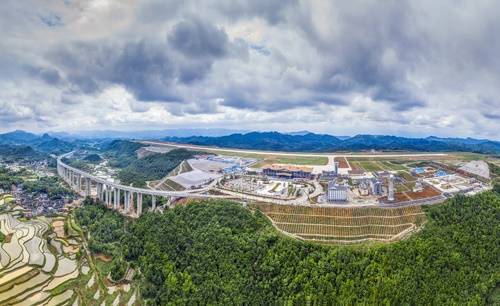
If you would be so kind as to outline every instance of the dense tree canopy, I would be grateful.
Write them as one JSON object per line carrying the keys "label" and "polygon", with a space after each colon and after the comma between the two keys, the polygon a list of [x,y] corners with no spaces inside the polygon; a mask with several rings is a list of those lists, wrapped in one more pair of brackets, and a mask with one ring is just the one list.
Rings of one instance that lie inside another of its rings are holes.
{"label": "dense tree canopy", "polygon": [[62,180],[58,177],[42,177],[38,179],[33,181],[25,181],[23,186],[27,192],[40,193],[45,193],[52,199],[56,199],[61,198],[65,196],[69,196],[74,194],[72,190],[62,185]]}
{"label": "dense tree canopy", "polygon": [[[260,212],[252,212],[235,203],[219,201],[202,202],[172,209],[163,214],[146,214],[135,221],[118,221],[123,218],[97,205],[90,204],[76,211],[77,219],[81,224],[90,226],[91,239],[109,247],[110,252],[138,266],[142,275],[142,296],[152,304],[306,304],[310,303],[347,304],[433,305],[452,304],[485,304],[490,294],[499,283],[500,259],[497,252],[500,241],[500,194],[487,192],[471,197],[458,196],[440,205],[425,208],[429,220],[422,230],[408,239],[397,243],[348,246],[326,246],[293,240],[277,233]],[[105,232],[101,227],[109,227]],[[120,243],[115,243],[118,236]]]}
{"label": "dense tree canopy", "polygon": [[134,184],[134,186],[145,186],[145,182],[160,179],[164,177],[184,160],[191,158],[197,152],[190,151],[183,149],[176,149],[167,153],[159,154],[154,154],[141,159],[136,158],[132,160],[128,166],[122,169],[119,173],[119,178],[122,183],[127,184]]}
{"label": "dense tree canopy", "polygon": [[103,148],[104,155],[108,158],[109,166],[120,168],[118,176],[121,182],[128,185],[132,184],[137,187],[144,187],[147,181],[159,180],[165,176],[183,161],[192,157],[199,152],[182,149],[175,149],[168,152],[149,155],[143,158],[138,158],[137,154],[137,150],[146,145],[126,140],[115,140]]}
{"label": "dense tree canopy", "polygon": [[3,167],[0,167],[0,188],[6,190],[10,190],[11,186],[13,185],[17,185],[23,182],[23,179],[15,172]]}

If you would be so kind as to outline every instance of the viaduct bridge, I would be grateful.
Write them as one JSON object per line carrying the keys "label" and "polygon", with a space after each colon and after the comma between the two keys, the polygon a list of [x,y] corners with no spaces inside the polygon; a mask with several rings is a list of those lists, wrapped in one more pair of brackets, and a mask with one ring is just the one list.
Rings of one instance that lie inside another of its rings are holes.
{"label": "viaduct bridge", "polygon": [[110,208],[117,210],[124,214],[134,217],[139,217],[143,211],[143,195],[150,195],[152,202],[152,210],[156,210],[156,201],[158,197],[167,198],[169,204],[173,198],[182,198],[186,197],[193,198],[235,198],[227,195],[216,195],[201,193],[208,191],[203,189],[183,191],[166,191],[132,187],[112,182],[68,165],[62,161],[62,158],[71,155],[72,152],[57,157],[57,174],[64,179],[74,191],[83,196],[91,196],[103,202]]}

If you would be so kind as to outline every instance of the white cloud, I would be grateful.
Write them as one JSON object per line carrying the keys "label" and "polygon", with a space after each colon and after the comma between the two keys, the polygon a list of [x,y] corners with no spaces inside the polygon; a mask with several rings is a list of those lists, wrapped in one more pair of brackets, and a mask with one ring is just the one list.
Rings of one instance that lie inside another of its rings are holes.
{"label": "white cloud", "polygon": [[206,1],[140,1],[95,0],[55,2],[7,1],[0,12],[0,26],[4,33],[0,45],[0,117],[2,130],[21,128],[32,130],[137,129],[172,127],[224,127],[269,130],[308,130],[338,134],[374,133],[485,137],[499,139],[500,105],[500,38],[493,34],[500,32],[500,6],[495,2],[420,1],[416,2],[386,1],[283,1],[279,0],[239,1],[220,0]]}

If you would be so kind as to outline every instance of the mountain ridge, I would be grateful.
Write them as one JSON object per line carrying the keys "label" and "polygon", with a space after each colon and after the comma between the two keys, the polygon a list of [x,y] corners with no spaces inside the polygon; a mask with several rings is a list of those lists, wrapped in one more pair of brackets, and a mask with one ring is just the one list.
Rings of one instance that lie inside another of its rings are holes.
{"label": "mountain ridge", "polygon": [[294,134],[274,132],[252,132],[244,134],[240,133],[218,137],[195,136],[189,137],[166,137],[161,140],[189,144],[244,149],[255,149],[273,151],[303,151],[310,152],[375,150],[388,151],[425,151],[436,152],[459,151],[492,154],[500,154],[500,142],[485,139],[463,138],[442,138],[434,136],[423,138],[415,138],[387,135],[379,135],[359,134],[352,137],[345,137],[339,138],[331,135],[310,133],[302,134]]}
{"label": "mountain ridge", "polygon": [[24,146],[28,146],[38,151],[46,153],[53,153],[57,154],[70,151],[76,146],[72,143],[55,137],[53,137],[46,133],[40,135],[28,132],[21,130],[16,130],[14,131],[0,134],[0,144],[5,145]]}

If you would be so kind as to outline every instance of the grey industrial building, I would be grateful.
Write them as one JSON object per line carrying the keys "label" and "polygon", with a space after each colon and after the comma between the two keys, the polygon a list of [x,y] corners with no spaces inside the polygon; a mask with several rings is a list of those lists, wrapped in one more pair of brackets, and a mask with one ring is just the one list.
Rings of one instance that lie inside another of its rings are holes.
{"label": "grey industrial building", "polygon": [[330,202],[342,202],[347,201],[348,197],[348,188],[347,186],[338,184],[336,180],[333,180],[329,182],[327,192],[327,201]]}

